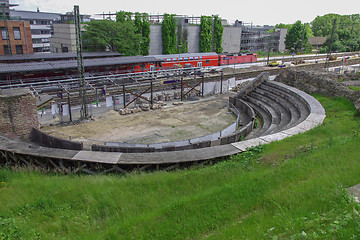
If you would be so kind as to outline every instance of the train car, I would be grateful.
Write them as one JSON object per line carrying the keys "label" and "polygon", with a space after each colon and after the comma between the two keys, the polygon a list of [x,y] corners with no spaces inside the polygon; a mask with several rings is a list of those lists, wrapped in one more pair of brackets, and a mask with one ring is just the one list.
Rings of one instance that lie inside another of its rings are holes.
{"label": "train car", "polygon": [[[15,63],[36,62],[54,61],[65,60],[76,60],[77,58],[77,53],[35,53],[37,54],[9,55],[0,55],[0,63]],[[123,56],[123,54],[110,52],[83,52],[83,58],[86,59],[93,59],[97,58],[99,59],[106,58],[110,58]]]}
{"label": "train car", "polygon": [[150,56],[156,58],[161,61],[161,68],[164,69],[171,69],[180,67],[184,68],[185,67],[197,67],[218,66],[219,64],[219,58],[217,53],[181,53],[183,54],[162,55],[158,55]]}
{"label": "train car", "polygon": [[[132,73],[149,71],[153,71],[161,69],[168,69],[194,67],[206,67],[252,62],[257,62],[257,54],[229,55],[219,55],[216,53],[213,52],[209,53],[187,53],[167,55],[142,56],[120,57],[110,57],[117,55],[97,54],[88,54],[84,60],[85,76],[90,76],[114,74]],[[0,63],[0,84],[5,85],[26,82],[32,82],[56,79],[76,77],[78,73],[77,66],[77,61],[74,54],[70,55],[56,54],[54,56],[48,55],[45,60],[42,56],[23,56],[23,59],[19,56],[13,59],[3,59],[8,61],[11,60],[11,63]]]}
{"label": "train car", "polygon": [[249,54],[242,54],[236,55],[232,54],[226,55],[219,55],[219,65],[239,64],[242,63],[249,63],[256,62],[257,60],[257,55],[256,53],[253,53]]}
{"label": "train car", "polygon": [[[30,62],[5,64],[0,64],[0,84],[2,85],[15,84],[25,82],[31,82],[49,80],[57,78],[68,78],[75,77],[78,73],[76,60],[70,60],[66,61],[62,60],[60,61]],[[134,56],[136,57],[120,57],[96,59],[84,59],[84,64],[85,74],[89,75],[102,75],[115,74],[139,72],[147,71],[151,66],[160,64],[160,60],[152,57]]]}

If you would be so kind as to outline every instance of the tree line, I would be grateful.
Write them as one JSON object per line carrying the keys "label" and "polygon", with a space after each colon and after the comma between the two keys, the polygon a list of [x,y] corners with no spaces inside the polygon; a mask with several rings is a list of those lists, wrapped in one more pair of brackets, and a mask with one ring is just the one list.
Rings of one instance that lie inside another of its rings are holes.
{"label": "tree line", "polygon": [[114,52],[118,52],[128,56],[132,56],[140,54],[143,55],[148,55],[150,47],[150,25],[148,13],[140,13],[136,12],[134,18],[132,18],[133,14],[134,13],[121,11],[116,13],[116,21],[110,20],[111,19],[105,20],[92,21],[85,25],[85,31],[83,34],[83,45],[86,51],[104,51],[108,50]]}
{"label": "tree line", "polygon": [[[85,31],[83,34],[83,45],[86,51],[104,51],[108,50],[121,53],[126,56],[143,55],[149,55],[150,45],[150,26],[149,15],[146,13],[136,13],[121,11],[116,13],[116,21],[108,19],[104,20],[90,21],[85,27]],[[162,38],[163,54],[171,54],[188,52],[188,30],[178,20],[174,14],[165,14],[161,25],[162,33]],[[202,16],[200,26],[200,42],[199,46],[200,52],[207,52],[214,51],[218,53],[222,53],[222,42],[223,28],[221,20],[218,16]]]}
{"label": "tree line", "polygon": [[[309,37],[327,37],[327,39],[323,46],[318,51],[324,53],[330,51],[328,50],[341,52],[348,51],[360,51],[360,14],[347,15],[331,14],[325,14],[327,15],[317,17],[310,23],[303,24],[300,20],[292,24],[277,24],[274,28],[287,28],[288,32],[286,38],[285,44],[288,51],[293,53],[302,52],[311,52],[312,48],[308,40]],[[334,27],[334,34],[331,33]],[[336,18],[335,24],[334,26],[334,21]]]}

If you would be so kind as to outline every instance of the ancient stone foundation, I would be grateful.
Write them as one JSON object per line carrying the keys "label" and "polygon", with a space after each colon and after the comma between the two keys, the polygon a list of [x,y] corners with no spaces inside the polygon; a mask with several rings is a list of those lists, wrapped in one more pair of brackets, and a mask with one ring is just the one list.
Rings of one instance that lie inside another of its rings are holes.
{"label": "ancient stone foundation", "polygon": [[335,73],[324,71],[318,71],[298,70],[293,68],[289,68],[284,70],[277,76],[275,80],[277,81],[296,88],[309,93],[315,94],[319,94],[330,97],[344,97],[350,100],[355,104],[356,108],[360,111],[360,91],[351,90],[347,87],[339,82],[340,78],[344,80],[359,80],[359,74],[347,75],[340,75]]}
{"label": "ancient stone foundation", "polygon": [[36,99],[34,95],[27,89],[7,89],[0,91],[0,132],[4,135],[10,138],[29,138],[31,132],[33,128],[38,129],[39,127],[37,112]]}

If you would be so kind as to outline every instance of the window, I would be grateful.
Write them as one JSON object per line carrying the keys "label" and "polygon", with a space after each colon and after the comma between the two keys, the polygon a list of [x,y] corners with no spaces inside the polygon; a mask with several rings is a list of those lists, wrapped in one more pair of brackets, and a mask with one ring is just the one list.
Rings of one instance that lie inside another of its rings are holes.
{"label": "window", "polygon": [[68,47],[66,46],[62,46],[62,52],[69,52]]}
{"label": "window", "polygon": [[16,45],[16,54],[23,54],[23,49],[22,45]]}
{"label": "window", "polygon": [[7,45],[4,45],[4,53],[5,55],[9,55],[9,49]]}
{"label": "window", "polygon": [[6,29],[5,28],[1,28],[2,41],[3,40],[7,40],[7,36]]}
{"label": "window", "polygon": [[18,27],[14,27],[13,29],[14,35],[14,39],[17,40],[21,40],[20,28]]}

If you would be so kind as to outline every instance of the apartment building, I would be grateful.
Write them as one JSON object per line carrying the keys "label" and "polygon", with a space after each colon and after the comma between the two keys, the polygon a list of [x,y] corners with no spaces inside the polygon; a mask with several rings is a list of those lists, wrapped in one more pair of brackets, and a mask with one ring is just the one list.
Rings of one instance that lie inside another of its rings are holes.
{"label": "apartment building", "polygon": [[10,10],[10,15],[11,19],[16,20],[28,21],[30,24],[32,40],[32,44],[34,53],[43,53],[50,52],[50,42],[49,40],[53,32],[53,23],[61,20],[61,14],[36,11],[30,11]]}
{"label": "apartment building", "polygon": [[4,55],[27,54],[32,54],[33,50],[31,34],[30,22],[6,20],[8,21],[0,21],[1,36],[0,41],[0,55]]}
{"label": "apartment building", "polygon": [[273,51],[271,52],[281,51],[281,52],[285,51],[285,38],[287,33],[287,29],[282,29],[280,28],[273,31],[273,27],[265,25],[266,26],[255,26],[257,27],[249,26],[244,26],[242,31],[241,42],[241,51],[247,51],[251,52],[262,51]]}

